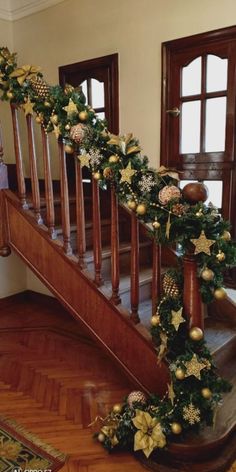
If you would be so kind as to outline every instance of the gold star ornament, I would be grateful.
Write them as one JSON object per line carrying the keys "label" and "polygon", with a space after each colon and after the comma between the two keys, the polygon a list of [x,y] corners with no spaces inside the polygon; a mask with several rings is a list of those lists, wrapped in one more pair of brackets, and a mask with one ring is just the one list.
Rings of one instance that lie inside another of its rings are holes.
{"label": "gold star ornament", "polygon": [[120,169],[121,176],[120,183],[127,182],[125,183],[131,184],[131,179],[136,172],[136,170],[132,169],[131,166],[131,162],[129,162],[126,168],[121,170]]}
{"label": "gold star ornament", "polygon": [[53,133],[55,134],[57,141],[61,133],[60,131],[60,127],[59,126],[54,124],[53,127],[54,128]]}
{"label": "gold star ornament", "polygon": [[67,112],[67,117],[70,118],[71,118],[72,115],[77,114],[78,114],[78,111],[77,106],[73,101],[70,97],[68,105],[62,108]]}
{"label": "gold star ornament", "polygon": [[81,168],[85,167],[85,166],[89,168],[91,166],[89,165],[90,159],[90,155],[88,154],[83,154],[80,156],[78,156],[78,158],[80,162]]}
{"label": "gold star ornament", "polygon": [[26,102],[26,103],[22,105],[22,106],[24,110],[25,116],[30,115],[28,114],[33,115],[33,109],[35,104],[31,102],[29,95]]}
{"label": "gold star ornament", "polygon": [[215,240],[213,240],[207,239],[205,234],[204,230],[202,230],[200,235],[199,238],[191,239],[190,241],[194,244],[195,248],[194,254],[198,254],[202,252],[206,253],[207,255],[211,255],[210,248],[215,242]]}
{"label": "gold star ornament", "polygon": [[185,377],[191,376],[191,375],[195,376],[198,380],[201,380],[201,370],[202,370],[207,367],[206,366],[205,364],[198,361],[196,354],[193,354],[193,355],[190,361],[185,362],[185,364],[184,364],[187,370],[186,369]]}
{"label": "gold star ornament", "polygon": [[174,327],[176,331],[178,331],[180,324],[185,322],[186,320],[182,317],[182,313],[183,309],[182,307],[177,311],[171,310],[171,312],[172,318],[171,323]]}

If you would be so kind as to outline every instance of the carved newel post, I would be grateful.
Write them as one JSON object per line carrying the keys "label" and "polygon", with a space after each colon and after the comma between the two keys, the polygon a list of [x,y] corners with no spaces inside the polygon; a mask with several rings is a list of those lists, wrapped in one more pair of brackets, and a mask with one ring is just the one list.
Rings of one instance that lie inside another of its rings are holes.
{"label": "carved newel post", "polygon": [[[196,256],[193,254],[189,254],[184,257],[183,261],[184,271],[184,290],[183,297],[184,311],[186,315],[189,319],[190,327],[196,327],[204,329],[204,313],[203,304],[201,300],[200,285],[199,280],[197,276],[197,265]],[[198,182],[196,183],[191,183],[186,185],[183,190],[183,195],[186,201],[187,201],[191,204],[195,204],[200,201],[204,202],[208,197],[208,192],[207,188],[203,183]]]}
{"label": "carved newel post", "polygon": [[7,244],[8,240],[7,233],[7,228],[6,213],[4,200],[3,195],[3,189],[8,188],[8,180],[7,167],[4,163],[3,158],[3,145],[2,136],[1,123],[0,126],[0,256],[6,257],[12,252]]}

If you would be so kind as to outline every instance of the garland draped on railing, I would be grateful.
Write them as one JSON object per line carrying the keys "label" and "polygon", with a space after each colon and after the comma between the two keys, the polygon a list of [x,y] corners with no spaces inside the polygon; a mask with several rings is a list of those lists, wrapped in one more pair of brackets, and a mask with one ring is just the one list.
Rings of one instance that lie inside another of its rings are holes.
{"label": "garland draped on railing", "polygon": [[[224,270],[236,264],[236,245],[231,240],[228,222],[224,221],[219,212],[212,204],[205,205],[206,191],[203,185],[186,186],[182,192],[178,186],[178,173],[173,169],[168,169],[163,166],[156,170],[148,166],[148,157],[142,157],[139,142],[130,134],[123,136],[114,136],[107,131],[105,121],[98,119],[93,109],[85,104],[85,98],[81,90],[68,85],[63,89],[59,86],[49,86],[45,81],[38,67],[27,65],[17,68],[16,56],[6,48],[0,48],[0,81],[1,99],[10,101],[23,110],[26,116],[35,114],[36,122],[42,125],[46,133],[54,133],[56,139],[63,140],[66,153],[77,155],[81,167],[89,167],[95,179],[99,180],[101,188],[106,189],[112,182],[121,201],[149,226],[151,237],[161,244],[170,243],[178,243],[180,250],[180,265],[183,255],[196,254],[202,299],[206,303],[226,297],[222,287]],[[141,392],[132,392],[123,404],[114,405],[112,412],[105,418],[97,418],[102,423],[98,439],[108,449],[127,447],[133,450],[142,450],[148,458],[154,449],[162,448],[177,435],[184,434],[189,430],[199,430],[200,425],[213,423],[215,409],[221,398],[221,393],[230,390],[229,384],[218,376],[210,353],[206,346],[201,329],[195,326],[190,329],[187,322],[188,314],[183,312],[183,281],[180,271],[169,271],[164,278],[164,295],[151,319],[151,332],[155,344],[158,348],[158,362],[165,358],[170,370],[170,381],[166,395],[161,399],[154,395],[148,398]]]}

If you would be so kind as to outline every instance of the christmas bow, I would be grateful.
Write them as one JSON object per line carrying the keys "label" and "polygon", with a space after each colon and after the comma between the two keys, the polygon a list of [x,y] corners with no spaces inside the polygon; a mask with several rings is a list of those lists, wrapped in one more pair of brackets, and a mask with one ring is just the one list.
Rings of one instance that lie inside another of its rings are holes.
{"label": "christmas bow", "polygon": [[141,151],[141,148],[137,145],[132,143],[133,139],[133,137],[132,133],[130,133],[124,136],[120,136],[112,135],[109,141],[108,140],[108,144],[113,145],[114,145],[120,148],[121,152],[125,155],[130,155],[128,154],[136,153]]}
{"label": "christmas bow", "polygon": [[104,426],[101,428],[101,432],[110,439],[111,445],[112,447],[116,446],[119,442],[117,437],[116,435],[117,423],[116,425],[115,423],[108,426]]}
{"label": "christmas bow", "polygon": [[168,176],[176,180],[179,180],[179,172],[175,169],[170,168],[166,168],[166,167],[162,165],[162,167],[161,165],[157,171],[158,175],[162,177],[167,176]]}
{"label": "christmas bow", "polygon": [[142,450],[147,459],[155,448],[163,448],[166,444],[166,438],[162,431],[162,427],[157,418],[153,418],[149,413],[140,410],[136,410],[136,416],[132,420],[133,424],[138,430],[135,435],[134,442],[134,451]]}
{"label": "christmas bow", "polygon": [[25,80],[27,79],[27,80],[31,79],[36,76],[41,69],[40,67],[28,65],[23,65],[22,67],[17,69],[10,74],[10,77],[13,78],[17,78],[18,83],[22,86]]}

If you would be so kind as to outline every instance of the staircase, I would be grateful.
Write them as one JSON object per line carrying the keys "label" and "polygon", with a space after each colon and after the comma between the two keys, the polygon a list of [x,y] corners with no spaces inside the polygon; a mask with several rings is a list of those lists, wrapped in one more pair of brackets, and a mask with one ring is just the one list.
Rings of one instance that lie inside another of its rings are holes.
{"label": "staircase", "polygon": [[[164,362],[159,363],[148,330],[149,320],[160,296],[161,272],[164,267],[176,264],[176,255],[170,250],[161,251],[159,246],[148,237],[148,228],[138,222],[135,213],[118,204],[117,197],[113,187],[106,191],[101,191],[97,180],[92,177],[84,179],[83,171],[76,157],[73,178],[68,175],[67,161],[75,158],[65,154],[62,142],[57,142],[60,168],[60,183],[53,182],[50,169],[51,159],[47,135],[42,127],[42,155],[45,180],[39,181],[37,171],[37,162],[42,156],[36,157],[32,116],[27,114],[26,123],[28,138],[31,179],[25,179],[18,121],[18,110],[11,104],[16,163],[17,189],[7,189],[4,181],[0,193],[1,220],[0,225],[0,250],[2,256],[7,256],[12,249],[16,252],[54,294],[78,322],[82,324],[89,337],[95,340],[126,374],[134,386],[147,392],[165,393],[168,380],[168,369]],[[233,439],[236,421],[236,381],[235,374],[236,319],[233,305],[223,313],[219,301],[216,312],[213,306],[205,320],[205,336],[222,373],[233,382],[234,387],[217,416],[215,428],[203,432],[201,436],[172,446],[163,458],[169,467],[183,468],[183,460],[193,467],[196,461],[204,460],[203,472],[224,471],[236,452],[236,446],[232,446],[224,463],[214,464],[209,460],[210,456],[218,457]],[[33,366],[25,357],[25,371],[20,386],[25,393],[32,387],[31,378]],[[51,369],[41,361],[40,370],[34,378],[33,394],[40,395],[37,385]],[[193,296],[199,303],[199,294],[191,292],[185,286],[185,304],[191,307]],[[59,408],[59,399],[54,397],[47,383],[47,406],[54,404]],[[203,326],[200,310],[193,310],[192,319],[193,326]],[[7,169],[2,161],[0,165],[0,176]],[[58,379],[50,378],[50,384],[57,385]],[[63,388],[73,390],[73,381]],[[188,263],[188,270],[195,271],[194,266]],[[3,152],[0,141],[0,158]],[[63,344],[63,340],[59,337],[57,342]]]}

